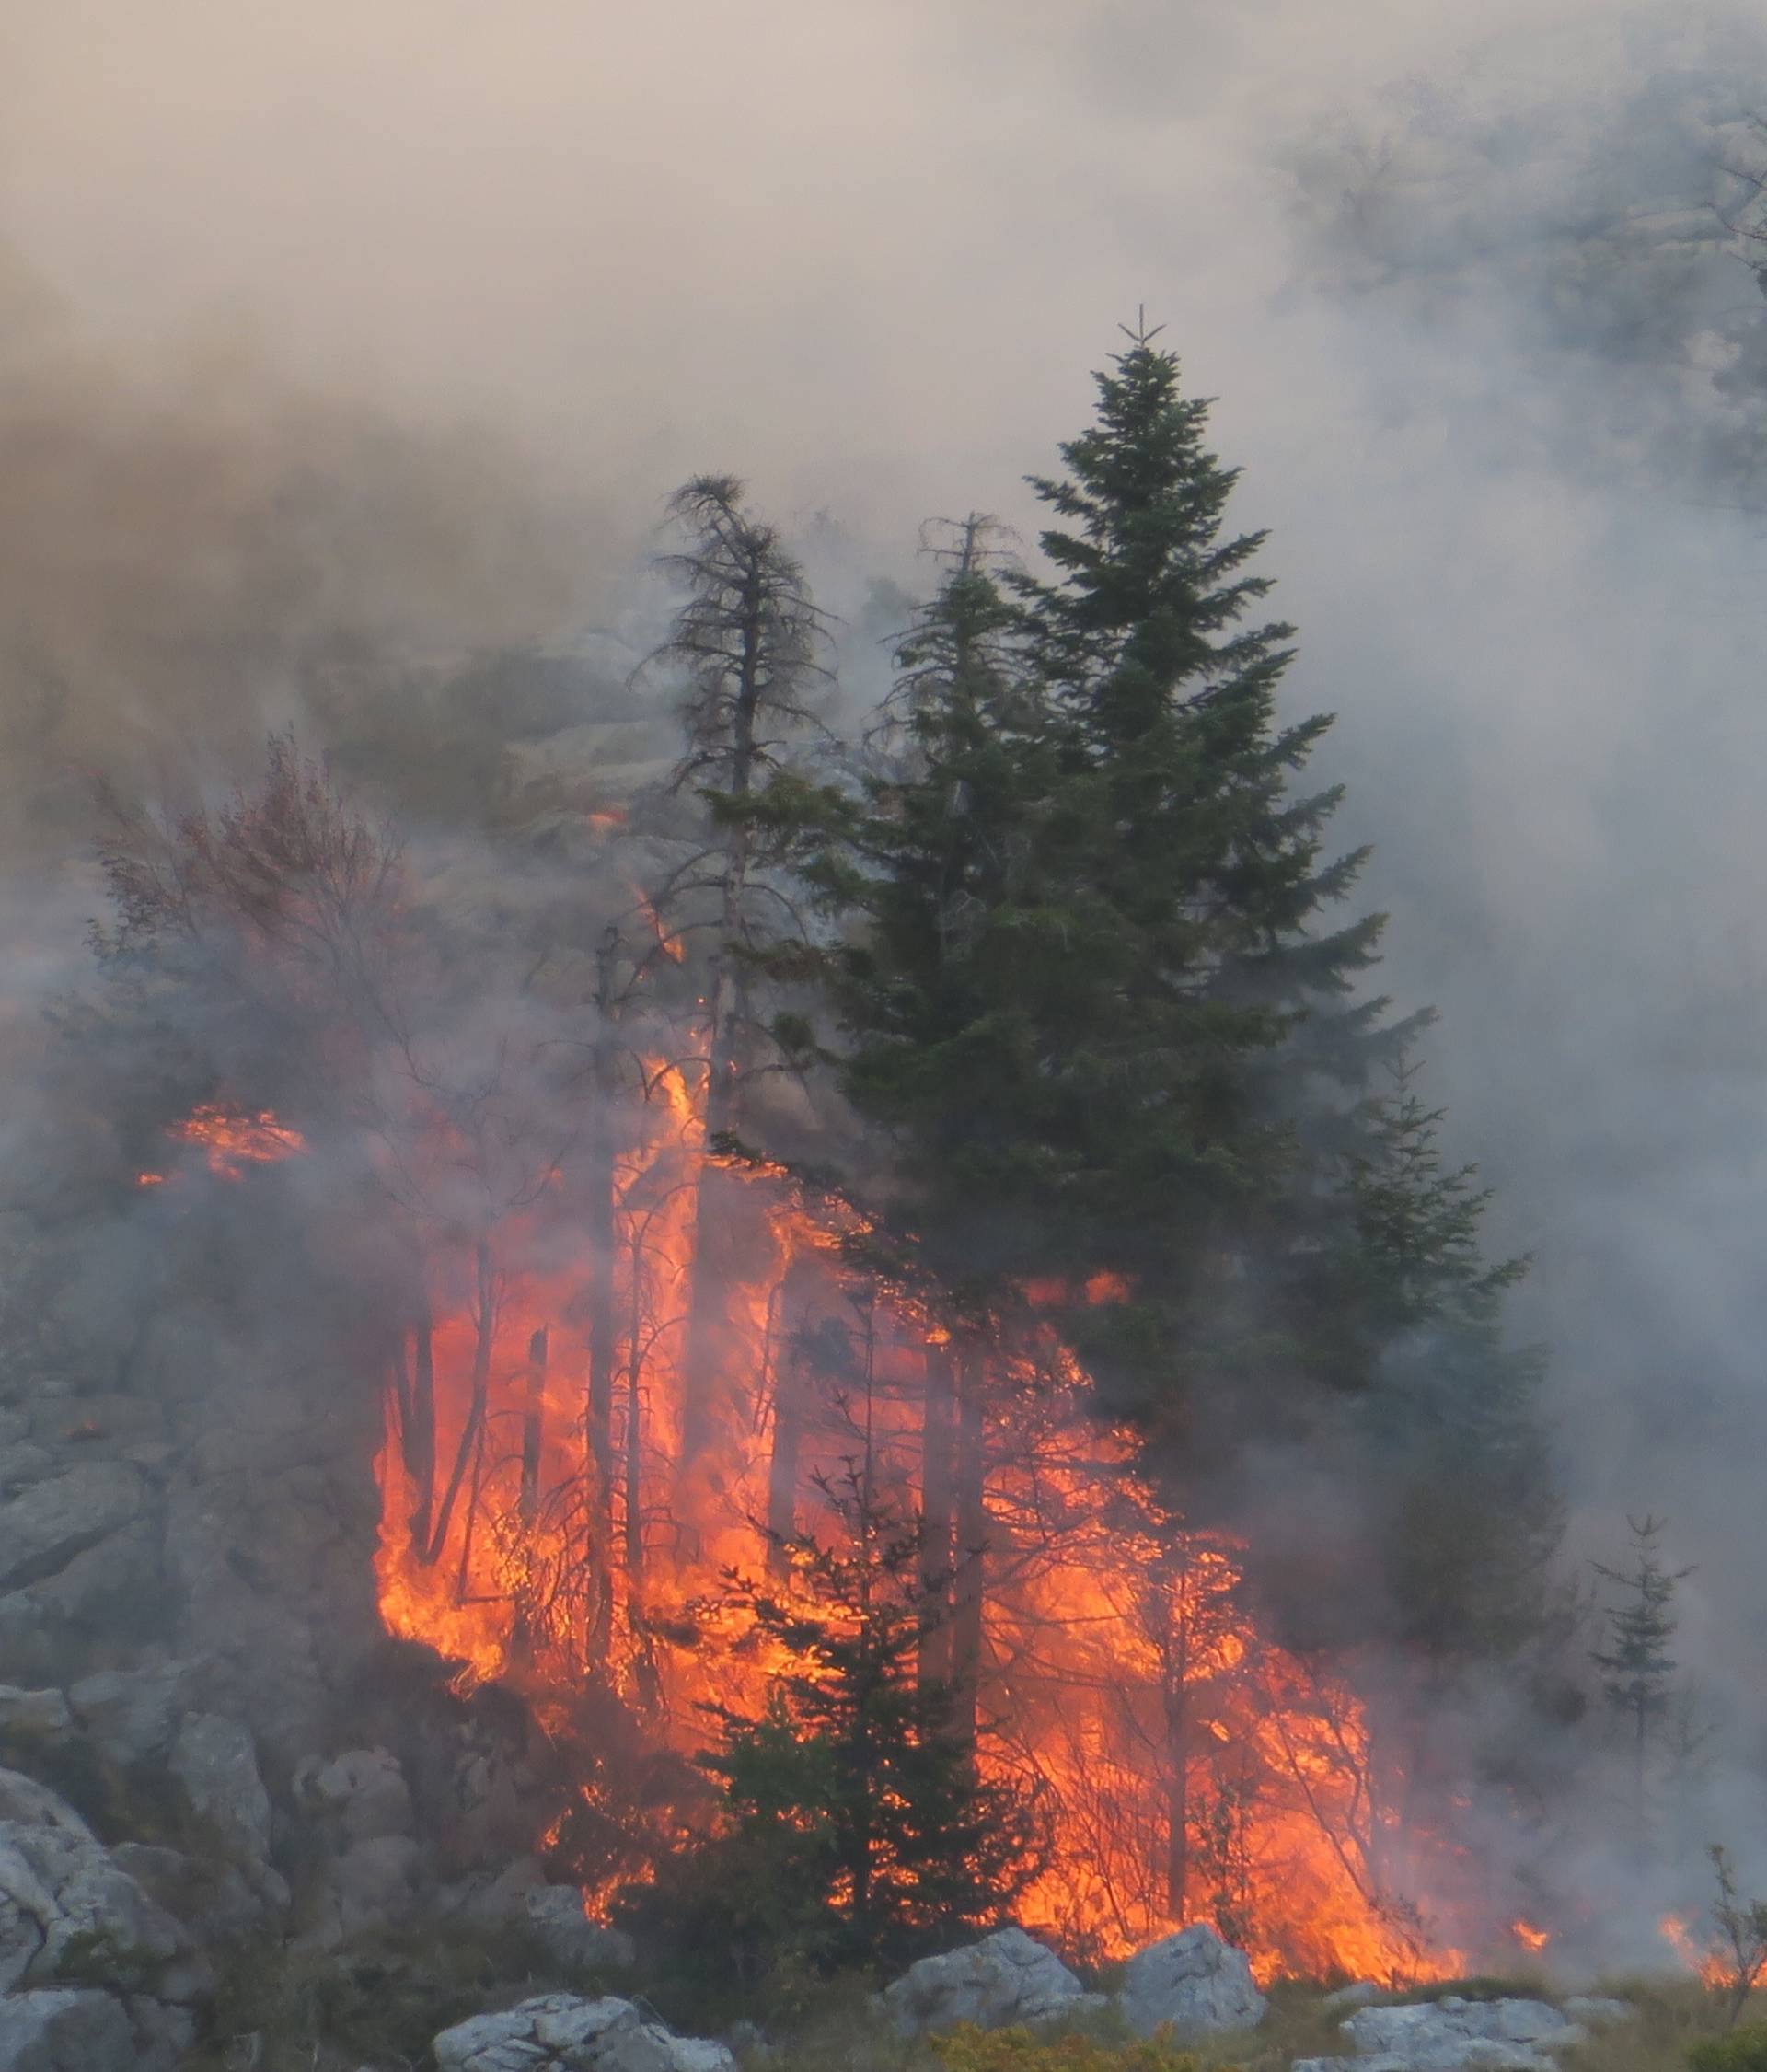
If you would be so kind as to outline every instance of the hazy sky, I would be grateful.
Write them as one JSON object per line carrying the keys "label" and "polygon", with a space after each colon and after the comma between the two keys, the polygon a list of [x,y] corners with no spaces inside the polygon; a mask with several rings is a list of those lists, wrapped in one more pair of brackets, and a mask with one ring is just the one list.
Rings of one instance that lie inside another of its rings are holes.
{"label": "hazy sky", "polygon": [[1247,470],[1236,515],[1275,528],[1265,563],[1303,635],[1293,700],[1342,714],[1323,762],[1353,783],[1347,830],[1380,842],[1370,895],[1393,909],[1392,990],[1443,1008],[1431,1082],[1502,1192],[1501,1233],[1539,1255],[1528,1318],[1558,1344],[1554,1390],[1594,1544],[1627,1504],[1669,1510],[1681,1552],[1704,1563],[1693,1615],[1767,1642],[1758,1585],[1759,1463],[1767,1450],[1759,1230],[1767,1170],[1763,1077],[1761,529],[1758,295],[1710,218],[1765,64],[1746,17],[1651,0],[834,0],[606,6],[593,0],[0,1],[0,234],[18,263],[0,290],[0,612],[61,647],[143,735],[271,708],[281,648],[250,628],[334,619],[449,636],[566,630],[600,611],[606,575],[687,469],[733,467],[787,516],[832,511],[877,568],[901,573],[920,517],[980,505],[1024,515],[1019,480],[1084,419],[1088,374],[1143,303],[1218,405],[1217,443]]}

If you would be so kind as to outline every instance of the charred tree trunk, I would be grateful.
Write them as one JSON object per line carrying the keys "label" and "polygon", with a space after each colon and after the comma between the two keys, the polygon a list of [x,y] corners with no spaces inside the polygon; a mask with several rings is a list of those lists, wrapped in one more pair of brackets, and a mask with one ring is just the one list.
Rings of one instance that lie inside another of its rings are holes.
{"label": "charred tree trunk", "polygon": [[631,1248],[631,1295],[629,1311],[622,1471],[623,1537],[626,1596],[626,1619],[635,1689],[641,1707],[653,1712],[661,1702],[661,1685],[644,1603],[645,1564],[642,1422],[643,1308],[643,1273],[641,1241],[635,1234]]}
{"label": "charred tree trunk", "polygon": [[[744,921],[751,843],[747,824],[738,817],[727,828],[720,893],[720,940],[710,992],[704,1125],[705,1149],[697,1191],[690,1309],[684,1358],[681,1438],[676,1481],[687,1476],[715,1436],[718,1383],[729,1352],[728,1253],[738,1188],[715,1159],[738,1118],[742,1054],[748,1016],[737,955]],[[744,802],[753,793],[757,750],[756,729],[766,665],[767,587],[757,564],[742,585],[726,795]]]}
{"label": "charred tree trunk", "polygon": [[987,1542],[985,1430],[986,1361],[979,1345],[964,1345],[957,1358],[957,1413],[954,1460],[954,1502],[955,1565],[951,1637],[951,1675],[953,1730],[973,1752],[978,1725],[983,1646]]}
{"label": "charred tree trunk", "polygon": [[471,1421],[475,1430],[468,1504],[462,1526],[460,1557],[456,1587],[456,1603],[464,1604],[468,1595],[473,1538],[480,1504],[488,1420],[490,1372],[496,1321],[495,1279],[489,1240],[481,1238],[477,1247],[478,1315],[474,1364]]}
{"label": "charred tree trunk", "polygon": [[436,1460],[433,1322],[426,1291],[412,1336],[412,1371],[409,1418],[403,1434],[403,1461],[411,1487],[412,1506],[409,1522],[411,1545],[422,1555],[430,1543],[433,1508]]}
{"label": "charred tree trunk", "polygon": [[534,1654],[540,1587],[544,1580],[537,1540],[540,1507],[546,1383],[549,1352],[549,1332],[542,1325],[531,1334],[527,1352],[523,1423],[518,1510],[525,1571],[519,1571],[514,1590],[514,1612],[510,1645],[513,1661],[529,1661]]}
{"label": "charred tree trunk", "polygon": [[460,1491],[470,1469],[473,1478],[473,1500],[468,1511],[468,1535],[469,1539],[471,1511],[476,1509],[485,1422],[488,1411],[491,1358],[495,1328],[495,1285],[489,1239],[480,1238],[476,1248],[477,1300],[475,1351],[469,1405],[450,1476],[429,1540],[421,1556],[422,1566],[434,1566],[445,1550]]}
{"label": "charred tree trunk", "polygon": [[528,1345],[521,1464],[520,1515],[524,1526],[532,1532],[539,1512],[541,1464],[544,1437],[545,1392],[549,1355],[549,1333],[543,1325],[533,1332]]}
{"label": "charred tree trunk", "polygon": [[615,1070],[610,1017],[612,1011],[612,965],[618,936],[609,928],[598,952],[595,1004],[597,1016],[585,1164],[588,1235],[587,1339],[588,1369],[584,1409],[584,1459],[585,1661],[590,1667],[606,1662],[611,1647],[613,1609],[614,1392],[617,1358],[614,1271],[616,1214],[613,1106]]}
{"label": "charred tree trunk", "polygon": [[922,1687],[951,1683],[953,1665],[953,1615],[955,1467],[954,1447],[955,1375],[953,1349],[948,1342],[927,1347],[922,1432],[922,1540],[921,1581],[926,1617],[918,1649],[918,1676]]}
{"label": "charred tree trunk", "polygon": [[811,1307],[814,1268],[794,1259],[781,1288],[779,1307],[785,1325],[774,1384],[767,1522],[768,1571],[779,1578],[788,1567],[785,1545],[796,1532],[796,1509],[801,1461],[810,1395],[812,1354],[809,1334],[814,1326]]}
{"label": "charred tree trunk", "polygon": [[1165,1889],[1167,1917],[1181,1926],[1184,1921],[1189,1881],[1189,1807],[1191,1622],[1184,1581],[1181,1575],[1174,1588],[1167,1583],[1167,1638],[1163,1665],[1163,1701],[1165,1728],[1166,1812]]}

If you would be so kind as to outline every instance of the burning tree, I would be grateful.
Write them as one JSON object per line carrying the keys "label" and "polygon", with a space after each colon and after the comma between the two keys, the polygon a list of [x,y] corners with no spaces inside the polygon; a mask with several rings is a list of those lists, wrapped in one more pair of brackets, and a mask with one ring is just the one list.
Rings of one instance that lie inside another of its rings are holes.
{"label": "burning tree", "polygon": [[[1101,424],[1068,448],[1047,584],[1016,573],[980,517],[941,534],[938,589],[898,645],[897,689],[864,758],[818,774],[806,762],[824,623],[785,545],[726,479],[696,480],[676,500],[686,597],[656,669],[684,699],[688,747],[667,786],[595,842],[580,882],[546,914],[465,918],[422,869],[365,837],[326,777],[276,748],[264,792],[119,851],[124,932],[158,979],[264,1002],[293,1055],[239,1025],[225,1052],[242,1100],[291,1098],[285,1126],[351,1175],[357,1230],[391,1228],[399,1257],[363,1370],[387,1391],[379,1601],[388,1630],[437,1649],[459,1687],[494,1680],[520,1696],[577,1779],[542,1839],[598,1909],[650,1863],[649,1920],[710,1907],[748,1966],[791,1949],[822,1963],[1013,1910],[1094,1954],[1116,1955],[1207,1906],[1269,1966],[1389,1976],[1458,1961],[1404,1912],[1406,1890],[1452,1876],[1398,1809],[1421,1798],[1410,1753],[1369,1713],[1355,1649],[1278,1626],[1247,1546],[1198,1511],[1210,1429],[1344,1433],[1336,1405],[1381,1372],[1461,1398],[1489,1363],[1391,1357],[1446,1317],[1492,1334],[1501,1276],[1468,1251],[1479,1199],[1415,1152],[1434,1118],[1377,1116],[1321,1085],[1375,1054],[1377,1011],[1347,1000],[1378,924],[1313,932],[1355,874],[1319,851],[1334,796],[1285,792],[1324,723],[1275,723],[1286,629],[1233,630],[1264,585],[1241,573],[1257,540],[1218,536],[1228,490],[1169,358],[1140,332],[1101,385]],[[755,1093],[770,1065],[823,1075],[785,1131]],[[833,1033],[823,1057],[792,1017],[806,995]]]}
{"label": "burning tree", "polygon": [[[672,788],[695,788],[711,807],[714,837],[675,873],[658,897],[658,909],[673,916],[696,895],[710,897],[712,910],[705,922],[674,921],[675,927],[708,926],[715,932],[705,1018],[703,1124],[707,1144],[716,1152],[737,1133],[745,1073],[754,1067],[759,1030],[749,983],[754,950],[779,932],[757,921],[756,908],[782,905],[781,892],[756,873],[756,804],[781,767],[781,753],[815,725],[806,699],[820,677],[828,623],[814,604],[801,568],[775,529],[745,506],[743,485],[732,477],[706,476],[690,480],[673,498],[669,510],[687,539],[663,565],[687,591],[667,640],[651,662],[676,667],[687,684],[682,711],[687,747],[672,777]],[[727,1294],[720,1256],[732,1233],[720,1163],[708,1159],[699,1168],[691,1305],[687,1329],[678,1471],[687,1475],[706,1452],[714,1430],[712,1397],[724,1350],[720,1320]]]}
{"label": "burning tree", "polygon": [[943,1937],[1004,1921],[1041,1870],[1046,1852],[1034,1791],[976,1773],[969,1741],[953,1729],[950,1691],[919,1673],[925,1633],[949,1615],[941,1596],[927,1590],[925,1533],[872,1492],[869,1469],[851,1460],[835,1476],[817,1478],[830,1534],[798,1534],[782,1545],[783,1576],[726,1573],[721,1592],[701,1610],[730,1649],[763,1663],[765,1705],[756,1714],[712,1702],[718,1743],[699,1760],[722,1781],[723,1804],[713,1835],[671,1858],[624,1903],[629,1920],[687,1950],[718,1952],[743,1982],[788,1955],[819,1965],[894,1963],[922,1953]]}

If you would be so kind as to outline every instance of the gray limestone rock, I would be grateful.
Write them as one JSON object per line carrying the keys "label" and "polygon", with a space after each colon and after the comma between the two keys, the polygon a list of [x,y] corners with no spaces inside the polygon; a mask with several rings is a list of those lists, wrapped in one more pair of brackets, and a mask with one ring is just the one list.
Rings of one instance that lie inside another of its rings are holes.
{"label": "gray limestone rock", "polygon": [[1039,2023],[1076,2010],[1076,2004],[1087,1998],[1080,1980],[1052,1951],[1018,1927],[1008,1927],[969,1947],[920,1960],[881,1994],[882,2007],[902,2034],[940,2031],[964,2022],[986,2029]]}
{"label": "gray limestone rock", "polygon": [[1562,2001],[1562,2012],[1573,2021],[1587,2026],[1598,2026],[1635,2019],[1636,2010],[1631,2003],[1619,1998],[1591,1996],[1571,1996]]}
{"label": "gray limestone rock", "polygon": [[48,1985],[98,1985],[179,2001],[201,1998],[212,1989],[212,1975],[177,1919],[156,1904],[97,1840],[74,1811],[41,1786],[25,1793],[13,1773],[0,1773],[8,1816],[0,1818],[0,1992]]}
{"label": "gray limestone rock", "polygon": [[1587,2031],[1544,2001],[1522,1999],[1472,2001],[1450,1996],[1437,2001],[1361,2008],[1341,2026],[1356,2054],[1357,2072],[1378,2072],[1377,2061],[1392,2060],[1392,2072],[1552,2072],[1552,2052],[1586,2041]]}
{"label": "gray limestone rock", "polygon": [[1321,2005],[1327,2010],[1354,2009],[1366,2006],[1382,1997],[1387,1989],[1376,1982],[1362,1980],[1353,1982],[1326,1995]]}
{"label": "gray limestone rock", "polygon": [[269,1909],[236,1865],[210,1858],[196,1858],[167,1847],[128,1842],[111,1850],[113,1861],[133,1878],[152,1901],[178,1919],[202,1946],[227,1942],[248,1933],[263,1921]]}
{"label": "gray limestone rock", "polygon": [[58,1689],[29,1690],[8,1684],[0,1684],[0,1734],[17,1734],[31,1739],[60,1739],[73,1731],[74,1721],[64,1695]]}
{"label": "gray limestone rock", "polygon": [[331,1829],[346,1844],[411,1834],[412,1809],[409,1788],[398,1760],[385,1749],[350,1750],[329,1760],[313,1757],[297,1766],[293,1786],[296,1800],[315,1823]]}
{"label": "gray limestone rock", "polygon": [[530,1887],[524,1896],[525,1913],[549,1953],[558,1962],[580,1968],[601,1967],[628,1970],[637,1959],[632,1939],[621,1931],[590,1921],[584,1914],[581,1891],[575,1886],[538,1884]]}
{"label": "gray limestone rock", "polygon": [[126,1766],[163,1756],[172,1744],[192,1665],[180,1662],[167,1662],[132,1670],[106,1669],[85,1677],[68,1689],[68,1703],[85,1731],[110,1760]]}
{"label": "gray limestone rock", "polygon": [[1199,1923],[1158,1941],[1131,1957],[1125,1969],[1117,2001],[1126,2021],[1138,2035],[1150,2036],[1166,2024],[1182,2032],[1213,2032],[1253,2028],[1262,2019],[1267,2004],[1253,1980],[1249,1960],[1243,1952],[1225,1943],[1212,1927]]}
{"label": "gray limestone rock", "polygon": [[240,1721],[213,1714],[196,1714],[185,1719],[178,1732],[168,1763],[193,1811],[207,1823],[233,1860],[248,1869],[267,1863],[271,1835],[271,1803],[258,1768],[251,1733]]}
{"label": "gray limestone rock", "polygon": [[0,2066],[11,2072],[136,2072],[139,2055],[130,2020],[121,2004],[109,1994],[98,1990],[49,1989],[0,1996]]}
{"label": "gray limestone rock", "polygon": [[432,2046],[440,2072],[735,2072],[735,2059],[724,2044],[675,2036],[661,2024],[645,2019],[631,2002],[613,1997],[589,2000],[566,1993],[529,1999],[504,2012],[476,2017],[440,2033]]}
{"label": "gray limestone rock", "polygon": [[52,1788],[21,1772],[0,1768],[0,1823],[15,1823],[55,1828],[92,1841],[92,1832],[78,1813]]}
{"label": "gray limestone rock", "polygon": [[0,1591],[18,1591],[61,1571],[77,1557],[131,1523],[141,1511],[143,1480],[136,1469],[115,1461],[92,1460],[74,1463],[61,1474],[30,1484],[0,1506]]}

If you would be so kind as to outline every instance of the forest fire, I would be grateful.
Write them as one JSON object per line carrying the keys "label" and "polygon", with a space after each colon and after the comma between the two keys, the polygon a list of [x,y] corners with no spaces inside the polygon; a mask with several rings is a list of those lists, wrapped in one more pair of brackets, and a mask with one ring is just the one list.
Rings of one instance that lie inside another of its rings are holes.
{"label": "forest fire", "polygon": [[1702,1946],[1689,1921],[1680,1916],[1669,1914],[1658,1922],[1658,1933],[1679,1962],[1710,1988],[1717,1989],[1731,1984],[1731,1975],[1722,1959],[1710,1948]]}
{"label": "forest fire", "polygon": [[[410,1321],[392,1361],[381,1479],[380,1605],[387,1627],[458,1661],[461,1688],[491,1680],[521,1691],[543,1724],[562,1731],[587,1684],[612,1690],[651,1742],[688,1758],[710,1741],[711,1701],[758,1715],[779,1660],[730,1646],[712,1604],[728,1571],[788,1578],[780,1541],[837,1533],[831,1480],[852,1471],[897,1514],[922,1516],[942,1615],[923,1644],[923,1670],[953,1685],[983,1772],[1033,1788],[1047,1819],[1051,1853],[1017,1912],[1075,1949],[1113,1956],[1189,1919],[1211,1917],[1268,1972],[1401,1978],[1450,1974],[1462,1963],[1401,1897],[1430,1851],[1391,1810],[1403,1780],[1378,1768],[1361,1704],[1343,1677],[1266,1643],[1246,1608],[1233,1546],[1182,1528],[1131,1471],[1128,1442],[1086,1414],[1083,1373],[1043,1325],[985,1339],[847,1256],[860,1221],[843,1203],[804,1200],[778,1175],[706,1157],[698,1106],[679,1071],[653,1074],[654,1129],[613,1171],[610,1271],[527,1266],[559,1252],[531,1210],[476,1241],[438,1244],[426,1262],[430,1312]],[[722,1258],[711,1378],[694,1374],[697,1231],[710,1192]],[[578,1865],[592,1908],[618,1881]]]}
{"label": "forest fire", "polygon": [[[209,1170],[215,1177],[237,1182],[250,1168],[282,1162],[306,1151],[306,1141],[300,1132],[282,1123],[268,1109],[251,1113],[219,1103],[204,1103],[164,1132],[174,1142],[200,1148]],[[163,1185],[168,1176],[154,1170],[136,1175],[136,1185],[144,1188]]]}

